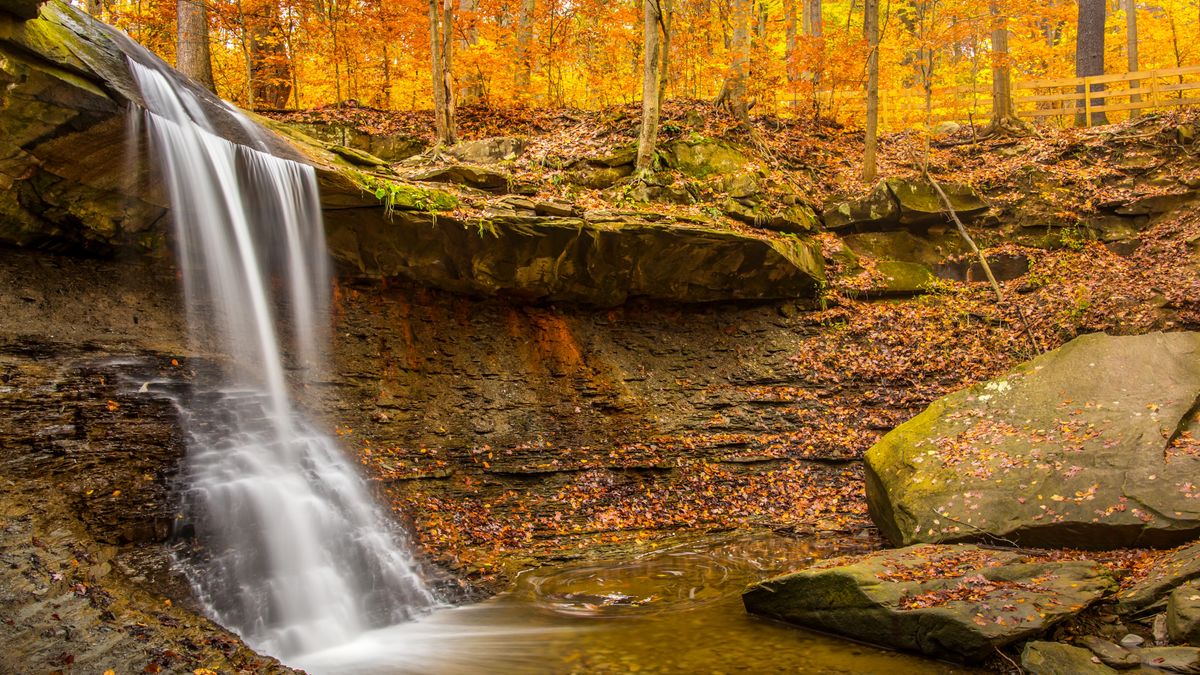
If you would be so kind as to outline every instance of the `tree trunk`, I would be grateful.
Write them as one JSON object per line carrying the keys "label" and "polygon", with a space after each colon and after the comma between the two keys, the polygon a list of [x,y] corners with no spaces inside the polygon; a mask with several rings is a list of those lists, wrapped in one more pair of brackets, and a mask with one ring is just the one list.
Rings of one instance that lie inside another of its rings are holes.
{"label": "tree trunk", "polygon": [[662,31],[662,36],[659,83],[658,90],[658,106],[660,113],[664,102],[670,74],[670,52],[672,40],[674,13],[673,0],[658,0],[660,15],[660,24]]}
{"label": "tree trunk", "polygon": [[878,103],[879,93],[879,23],[878,0],[864,0],[864,32],[869,48],[867,67],[867,93],[865,142],[862,178],[867,183],[874,182],[877,172]]}
{"label": "tree trunk", "polygon": [[[1079,14],[1076,50],[1076,77],[1084,77],[1101,75],[1105,72],[1104,55],[1105,21],[1107,0],[1079,0]],[[1077,124],[1084,126],[1108,124],[1107,118],[1104,112],[1093,113],[1090,120],[1087,119],[1085,101],[1081,98],[1078,104]],[[1104,97],[1091,98],[1091,107],[1104,106]],[[1104,84],[1091,85],[1091,92],[1104,92]],[[1081,85],[1080,94],[1085,93]]]}
{"label": "tree trunk", "polygon": [[796,62],[798,42],[798,25],[796,7],[797,0],[784,0],[785,26],[785,57],[787,78],[788,82],[795,82],[798,78],[798,67]]}
{"label": "tree trunk", "polygon": [[[1137,22],[1137,0],[1124,0],[1126,13],[1128,71],[1132,73],[1139,71],[1138,33]],[[1130,103],[1141,102],[1141,95],[1135,93],[1130,95]],[[1129,83],[1130,89],[1134,90],[1139,88],[1140,83],[1135,80]],[[1141,113],[1138,109],[1130,110],[1131,117],[1137,117]]]}
{"label": "tree trunk", "polygon": [[[458,42],[459,49],[465,51],[478,44],[479,36],[477,25],[478,19],[476,15],[479,9],[479,0],[459,0],[459,9],[462,15],[470,18],[470,23],[463,26],[460,30],[460,36]],[[484,89],[482,72],[476,69],[472,72],[464,73],[462,86],[459,93],[459,100],[464,104],[471,104],[479,102],[482,98]]]}
{"label": "tree trunk", "polygon": [[292,81],[290,60],[283,37],[283,30],[278,14],[278,6],[274,3],[266,3],[263,15],[249,18],[251,46],[250,53],[250,70],[252,81],[252,98],[262,107],[280,109],[285,107],[291,95]]}
{"label": "tree trunk", "polygon": [[659,93],[660,69],[659,46],[659,26],[662,19],[662,13],[659,6],[659,0],[643,0],[643,38],[642,123],[639,137],[636,167],[639,172],[644,172],[650,169],[654,156],[660,115]]}
{"label": "tree trunk", "polygon": [[822,0],[803,0],[804,4],[803,19],[803,30],[805,35],[812,37],[823,37],[823,27],[822,4]]}
{"label": "tree trunk", "polygon": [[439,147],[453,145],[456,139],[453,90],[451,83],[452,10],[451,6],[452,0],[444,0],[444,9],[440,11],[438,0],[429,0],[430,34],[432,80],[435,114],[435,130]]}
{"label": "tree trunk", "polygon": [[[177,58],[176,67],[180,72],[211,91],[215,91],[211,60],[207,14],[204,0],[177,0]],[[92,7],[89,1],[89,12]],[[99,1],[94,4],[99,7]]]}
{"label": "tree trunk", "polygon": [[531,86],[533,29],[535,8],[535,0],[521,0],[517,29],[517,67],[514,82],[519,94],[528,95]]}
{"label": "tree trunk", "polygon": [[731,14],[732,34],[730,41],[731,64],[721,91],[714,103],[724,106],[744,128],[750,128],[749,111],[747,96],[747,75],[750,53],[750,24],[752,17],[751,6],[753,0],[732,0]]}
{"label": "tree trunk", "polygon": [[998,130],[1009,120],[1015,117],[1015,112],[1012,94],[1011,68],[1008,44],[1009,33],[1008,26],[1008,16],[1001,6],[999,0],[992,0],[989,5],[992,21],[991,48],[992,66],[992,128]]}

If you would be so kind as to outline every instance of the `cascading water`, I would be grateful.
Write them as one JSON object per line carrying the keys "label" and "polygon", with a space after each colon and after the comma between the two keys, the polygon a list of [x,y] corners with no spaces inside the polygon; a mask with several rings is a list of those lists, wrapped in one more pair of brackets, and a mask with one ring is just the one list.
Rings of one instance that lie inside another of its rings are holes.
{"label": "cascading water", "polygon": [[[252,647],[285,659],[347,642],[368,629],[403,621],[434,604],[400,535],[372,501],[361,478],[333,441],[304,420],[290,400],[281,345],[287,335],[297,371],[319,371],[329,279],[314,169],[228,141],[214,133],[199,100],[165,66],[147,58],[148,66],[130,59],[131,70],[146,104],[144,119],[172,204],[179,264],[183,272],[189,325],[230,354],[234,364],[221,390],[199,395],[185,406],[189,444],[185,503],[205,555],[186,564],[193,585],[214,619],[239,633]],[[291,332],[281,334],[273,309],[280,303],[290,307]],[[232,111],[243,129],[257,129],[248,119]]]}

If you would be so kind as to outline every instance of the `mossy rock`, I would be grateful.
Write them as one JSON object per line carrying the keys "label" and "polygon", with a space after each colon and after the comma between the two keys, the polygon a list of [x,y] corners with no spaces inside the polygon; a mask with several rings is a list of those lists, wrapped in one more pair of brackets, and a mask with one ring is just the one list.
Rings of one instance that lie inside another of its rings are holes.
{"label": "mossy rock", "polygon": [[709,176],[731,174],[745,170],[750,160],[740,149],[730,143],[713,139],[676,140],[663,147],[661,154],[668,167],[695,178],[705,178]]}
{"label": "mossy rock", "polygon": [[567,183],[593,189],[608,189],[634,173],[632,164],[627,165],[607,166],[585,166],[570,171],[565,174],[564,179]]}
{"label": "mossy rock", "polygon": [[1167,606],[1167,626],[1170,637],[1173,642],[1192,645],[1200,647],[1200,580],[1194,580],[1180,585],[1171,592]]}
{"label": "mossy rock", "polygon": [[1125,614],[1138,614],[1160,603],[1169,593],[1189,582],[1200,580],[1200,541],[1170,553],[1158,561],[1143,578],[1118,593],[1118,611]]}
{"label": "mossy rock", "polygon": [[1187,439],[1200,436],[1197,402],[1200,398],[1200,332],[1113,337],[1100,334],[1082,336],[998,378],[940,398],[919,415],[890,432],[866,453],[865,468],[870,514],[884,535],[897,546],[921,542],[1012,541],[1022,545],[1092,549],[1177,545],[1200,537],[1200,493],[1195,484],[1200,471],[1200,454],[1188,450]]}
{"label": "mossy rock", "polygon": [[815,231],[818,227],[817,218],[811,208],[801,204],[795,204],[791,206],[759,204],[748,206],[742,202],[734,199],[727,199],[723,205],[723,212],[730,218],[749,225],[786,233],[805,234]]}
{"label": "mossy rock", "polygon": [[884,260],[893,260],[932,266],[950,257],[964,253],[969,250],[962,238],[955,231],[925,232],[916,233],[906,230],[884,232],[850,233],[842,236],[847,246],[859,255]]}
{"label": "mossy rock", "polygon": [[918,652],[935,657],[978,662],[992,657],[998,648],[1043,634],[1052,626],[1075,615],[1116,588],[1116,583],[1102,566],[1090,561],[1038,562],[1017,551],[987,550],[971,546],[941,546],[925,545],[875,553],[858,560],[838,559],[750,586],[742,597],[748,611],[887,647]]}
{"label": "mossy rock", "polygon": [[899,207],[894,197],[884,182],[879,182],[868,195],[861,199],[837,203],[825,210],[823,218],[826,228],[836,231],[856,231],[863,232],[882,231],[892,229],[899,223]]}
{"label": "mossy rock", "polygon": [[[935,224],[947,222],[949,211],[932,185],[922,181],[913,181],[901,179],[889,179],[885,182],[888,189],[896,199],[899,209],[899,223],[906,226]],[[969,185],[952,183],[939,183],[942,189],[955,212],[965,221],[983,213],[990,207]]]}

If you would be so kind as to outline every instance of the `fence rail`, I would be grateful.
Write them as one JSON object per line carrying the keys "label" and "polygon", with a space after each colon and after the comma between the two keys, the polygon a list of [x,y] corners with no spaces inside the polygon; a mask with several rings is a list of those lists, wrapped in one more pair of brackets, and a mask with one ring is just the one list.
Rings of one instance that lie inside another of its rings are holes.
{"label": "fence rail", "polygon": [[[1200,65],[1086,77],[1015,81],[1013,87],[1015,114],[1024,119],[1068,125],[1085,120],[1090,125],[1099,122],[1098,115],[1112,113],[1134,116],[1144,110],[1200,105],[1200,91]],[[931,93],[933,122],[981,123],[991,118],[991,83],[986,81],[975,85],[934,88]],[[865,113],[865,92],[859,88],[811,91],[807,98],[801,99],[794,93],[780,101],[781,106],[795,108],[811,105],[823,114],[846,122],[861,121]],[[922,125],[925,121],[925,92],[919,89],[880,91],[880,124],[882,128],[895,130]]]}

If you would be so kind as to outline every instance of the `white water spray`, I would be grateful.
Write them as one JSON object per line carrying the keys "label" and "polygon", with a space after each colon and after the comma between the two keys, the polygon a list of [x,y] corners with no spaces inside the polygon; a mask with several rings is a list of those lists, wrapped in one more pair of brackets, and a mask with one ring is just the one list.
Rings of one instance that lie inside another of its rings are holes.
{"label": "white water spray", "polygon": [[[434,604],[400,535],[374,503],[358,473],[333,441],[304,420],[289,398],[282,343],[288,344],[300,372],[319,372],[326,333],[320,327],[327,312],[329,274],[314,169],[230,142],[215,134],[199,100],[164,66],[147,66],[130,59],[131,70],[146,103],[144,125],[161,164],[172,207],[179,264],[183,272],[187,309],[193,332],[218,341],[236,365],[222,390],[199,395],[184,406],[190,439],[185,500],[205,556],[186,565],[194,587],[214,619],[239,633],[253,648],[285,659],[346,643],[368,630],[408,619]],[[289,307],[290,332],[281,331],[274,310],[280,303]],[[242,130],[258,130],[251,121],[233,111]]]}

